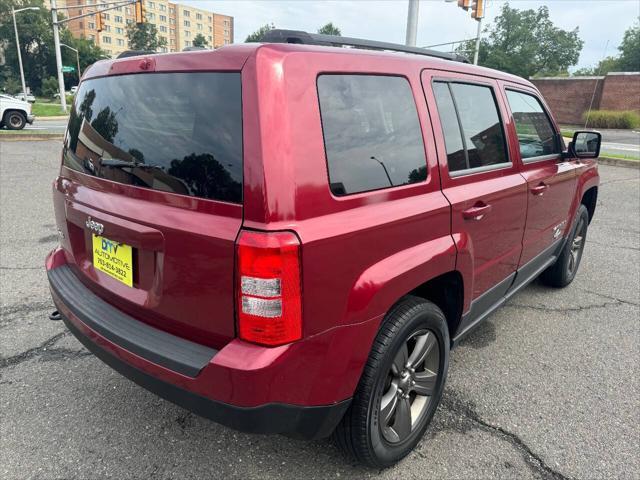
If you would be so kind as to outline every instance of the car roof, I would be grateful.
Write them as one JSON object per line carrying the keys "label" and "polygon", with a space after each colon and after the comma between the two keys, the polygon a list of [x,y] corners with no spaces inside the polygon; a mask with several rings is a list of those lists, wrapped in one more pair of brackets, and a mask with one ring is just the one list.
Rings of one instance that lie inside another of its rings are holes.
{"label": "car roof", "polygon": [[[294,53],[318,54],[317,53],[353,56],[354,60],[363,56],[374,56],[384,59],[402,60],[414,64],[420,68],[453,71],[473,75],[492,78],[517,83],[535,88],[528,80],[511,74],[488,68],[456,61],[416,54],[363,49],[286,43],[246,43],[223,46],[215,50],[206,50],[134,56],[97,62],[88,68],[83,76],[83,80],[96,77],[130,73],[138,73],[142,70],[163,71],[201,71],[208,66],[218,71],[240,71],[249,57],[261,50],[268,50],[279,53],[283,56]],[[147,64],[146,68],[142,66],[143,61]]]}

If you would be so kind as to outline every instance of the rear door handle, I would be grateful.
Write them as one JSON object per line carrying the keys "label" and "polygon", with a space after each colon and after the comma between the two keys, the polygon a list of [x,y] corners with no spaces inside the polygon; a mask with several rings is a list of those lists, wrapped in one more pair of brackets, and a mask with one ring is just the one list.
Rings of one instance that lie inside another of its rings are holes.
{"label": "rear door handle", "polygon": [[492,208],[491,205],[480,202],[468,209],[463,211],[462,214],[464,219],[473,220],[481,220],[486,214],[490,212]]}
{"label": "rear door handle", "polygon": [[549,188],[545,183],[541,182],[538,186],[531,188],[531,193],[534,195],[538,196],[542,196],[547,189]]}

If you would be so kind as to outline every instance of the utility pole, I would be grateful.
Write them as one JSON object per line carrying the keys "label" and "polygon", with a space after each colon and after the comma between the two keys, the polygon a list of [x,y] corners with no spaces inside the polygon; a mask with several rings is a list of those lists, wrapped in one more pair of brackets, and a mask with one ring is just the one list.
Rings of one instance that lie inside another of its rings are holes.
{"label": "utility pole", "polygon": [[57,15],[57,7],[56,0],[50,0],[51,4],[52,18],[54,39],[54,43],[59,90],[62,112],[67,112],[66,98],[62,68],[62,64],[60,44],[59,33],[59,27]]}
{"label": "utility pole", "polygon": [[39,7],[28,7],[16,10],[12,9],[13,21],[16,39],[16,44],[18,56],[20,73],[21,77],[21,83],[23,95],[23,100],[27,102],[27,97],[26,86],[23,67],[21,52],[20,48],[19,39],[15,14],[22,11],[31,10],[39,10]]}
{"label": "utility pole", "polygon": [[407,46],[416,46],[417,32],[418,21],[419,5],[419,0],[408,0],[408,13],[407,17],[406,38],[406,42],[405,42]]}
{"label": "utility pole", "polygon": [[475,47],[473,64],[476,65],[478,64],[478,60],[480,44],[481,34],[481,28],[482,18],[478,18],[477,21],[477,31],[476,42]]}

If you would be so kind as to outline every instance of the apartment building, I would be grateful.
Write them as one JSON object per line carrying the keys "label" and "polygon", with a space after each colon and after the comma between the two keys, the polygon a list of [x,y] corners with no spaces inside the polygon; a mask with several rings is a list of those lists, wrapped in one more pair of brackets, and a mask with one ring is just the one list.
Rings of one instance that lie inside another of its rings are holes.
{"label": "apartment building", "polygon": [[[216,48],[233,42],[234,35],[233,24],[233,17],[165,0],[145,0],[146,21],[156,26],[159,38],[166,40],[167,46],[161,49],[162,52],[175,52],[192,45],[193,40],[198,34],[202,34],[210,47]],[[126,33],[126,25],[135,21],[134,5],[125,5],[103,13],[103,29],[100,33],[96,29],[96,21],[93,15],[69,22],[68,27],[74,36],[92,40],[109,54],[114,57],[129,48]],[[67,9],[64,16],[71,17],[87,13],[108,2],[101,0],[57,0],[58,7],[71,7],[78,5],[83,7]]]}

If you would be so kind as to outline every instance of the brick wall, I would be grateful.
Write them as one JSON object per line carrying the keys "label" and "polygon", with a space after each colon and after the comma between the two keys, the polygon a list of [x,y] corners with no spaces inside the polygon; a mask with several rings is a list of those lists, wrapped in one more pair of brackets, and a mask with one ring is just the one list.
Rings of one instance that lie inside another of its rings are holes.
{"label": "brick wall", "polygon": [[603,110],[634,110],[640,112],[640,73],[617,73],[610,74],[605,77],[603,90],[599,108]]}
{"label": "brick wall", "polygon": [[635,110],[640,112],[640,73],[633,73],[610,73],[606,76],[592,77],[546,77],[531,80],[541,92],[559,124],[581,124],[583,113],[588,110],[593,97],[592,110]]}

